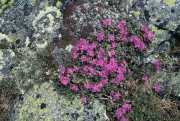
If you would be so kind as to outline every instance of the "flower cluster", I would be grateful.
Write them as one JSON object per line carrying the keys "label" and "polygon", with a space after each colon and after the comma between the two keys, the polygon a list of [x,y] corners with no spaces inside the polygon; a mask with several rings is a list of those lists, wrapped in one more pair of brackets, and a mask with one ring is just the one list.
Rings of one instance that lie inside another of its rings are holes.
{"label": "flower cluster", "polygon": [[156,84],[155,83],[152,87],[155,91],[159,93],[161,90],[160,86]]}
{"label": "flower cluster", "polygon": [[[146,39],[152,42],[153,36],[148,30],[146,26],[141,29],[144,39],[137,36],[129,34],[125,27],[126,27],[126,20],[121,20],[123,21],[119,21],[115,29],[118,34],[110,34],[106,35],[105,33],[98,33],[96,37],[96,41],[89,41],[81,37],[78,42],[72,49],[73,51],[71,57],[74,62],[73,67],[69,68],[61,67],[59,71],[60,71],[60,75],[59,80],[61,84],[65,86],[69,86],[71,90],[77,92],[77,91],[86,90],[87,92],[98,93],[105,87],[110,84],[118,86],[128,77],[132,77],[134,73],[130,70],[128,70],[128,64],[126,56],[127,53],[123,53],[119,54],[117,47],[119,43],[128,43],[135,46],[134,47],[138,51],[144,51],[146,47],[145,43]],[[125,103],[122,107],[116,110],[115,117],[123,121],[128,120],[122,115],[127,111],[131,109],[131,104],[127,104]],[[112,91],[108,94],[115,99],[112,101],[117,101],[121,99],[121,92],[117,89]],[[81,81],[77,84],[73,82],[69,83],[78,75],[86,81]],[[104,26],[106,27],[110,26],[112,21],[111,18],[109,18],[103,21]],[[142,81],[148,81],[148,76],[143,74]],[[154,64],[157,70],[160,68],[160,63],[156,62]],[[155,91],[159,92],[159,88],[156,84],[153,88]],[[133,84],[129,81],[125,81],[127,86],[131,86]],[[84,104],[87,103],[87,99],[85,97],[81,99]],[[101,46],[104,44],[105,42],[105,46]],[[84,87],[80,87],[81,84]],[[118,56],[123,55],[120,57]]]}
{"label": "flower cluster", "polygon": [[130,110],[132,105],[130,104],[125,103],[125,105],[124,103],[122,107],[117,109],[115,113],[115,116],[113,117],[115,117],[121,121],[129,121],[122,115],[124,114],[129,110]]}
{"label": "flower cluster", "polygon": [[149,32],[147,27],[145,25],[141,30],[144,32],[143,37],[149,40],[150,41],[152,41],[154,37],[153,37],[152,33]]}

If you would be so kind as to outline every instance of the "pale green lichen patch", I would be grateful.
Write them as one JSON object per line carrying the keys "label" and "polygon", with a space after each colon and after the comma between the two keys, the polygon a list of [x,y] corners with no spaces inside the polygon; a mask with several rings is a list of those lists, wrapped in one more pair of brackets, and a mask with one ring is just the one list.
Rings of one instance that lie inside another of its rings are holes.
{"label": "pale green lichen patch", "polygon": [[150,53],[162,42],[170,37],[170,33],[169,35],[168,31],[158,29],[158,28],[151,24],[148,26],[149,30],[153,33],[154,38],[152,42],[148,48],[147,52]]}
{"label": "pale green lichen patch", "polygon": [[169,7],[173,7],[176,1],[177,0],[164,0],[164,1]]}
{"label": "pale green lichen patch", "polygon": [[7,0],[0,0],[0,2],[1,4],[5,4]]}
{"label": "pale green lichen patch", "polygon": [[31,4],[33,7],[36,3],[36,0],[31,0]]}
{"label": "pale green lichen patch", "polygon": [[59,8],[60,8],[61,5],[62,7],[62,4],[59,0],[56,4],[56,7]]}
{"label": "pale green lichen patch", "polygon": [[[14,0],[9,0],[11,1],[7,0],[0,0],[0,3],[4,6],[1,6],[0,12],[1,14],[3,10],[9,6],[12,7],[12,5],[14,2]],[[7,2],[8,2],[8,3],[7,4]]]}
{"label": "pale green lichen patch", "polygon": [[24,94],[23,99],[22,101],[19,101],[15,104],[13,109],[15,112],[14,116],[12,120],[18,121],[21,120],[48,120],[53,121],[51,120],[66,121],[77,121],[90,120],[94,120],[94,118],[99,121],[104,121],[108,118],[103,116],[106,113],[104,105],[103,105],[97,101],[92,101],[88,103],[90,104],[85,105],[81,102],[81,98],[77,97],[79,96],[74,96],[73,100],[68,99],[67,97],[60,94],[56,91],[55,92],[55,88],[51,82],[46,82],[41,84],[36,84],[29,90]]}
{"label": "pale green lichen patch", "polygon": [[138,18],[139,18],[140,13],[141,12],[137,11],[135,12],[134,13],[135,17]]}

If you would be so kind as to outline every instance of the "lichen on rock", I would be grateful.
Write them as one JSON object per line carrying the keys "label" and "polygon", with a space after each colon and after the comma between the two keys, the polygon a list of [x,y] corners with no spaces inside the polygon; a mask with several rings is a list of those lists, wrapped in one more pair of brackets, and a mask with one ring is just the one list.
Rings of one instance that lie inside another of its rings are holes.
{"label": "lichen on rock", "polygon": [[108,121],[106,117],[104,116],[106,113],[105,106],[98,101],[97,100],[91,101],[90,101],[85,105],[81,102],[81,98],[78,96],[74,96],[73,100],[70,100],[66,97],[68,97],[68,92],[66,96],[58,93],[52,83],[46,82],[40,85],[36,84],[27,92],[25,94],[22,99],[21,96],[14,106],[11,114],[12,116],[11,121],[28,120],[47,120],[70,121],[84,121],[82,120],[89,121],[95,120],[99,121],[103,121],[107,120]]}

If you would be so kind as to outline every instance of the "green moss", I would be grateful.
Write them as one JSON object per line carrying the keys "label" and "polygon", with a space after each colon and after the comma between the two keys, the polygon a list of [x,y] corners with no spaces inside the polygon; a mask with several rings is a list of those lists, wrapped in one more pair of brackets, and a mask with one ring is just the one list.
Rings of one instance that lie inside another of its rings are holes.
{"label": "green moss", "polygon": [[56,7],[59,8],[60,8],[60,7],[62,4],[59,0],[56,4]]}
{"label": "green moss", "polygon": [[139,18],[140,12],[138,11],[136,12],[134,12],[135,17]]}
{"label": "green moss", "polygon": [[176,0],[164,0],[164,1],[169,7],[173,7],[175,3]]}

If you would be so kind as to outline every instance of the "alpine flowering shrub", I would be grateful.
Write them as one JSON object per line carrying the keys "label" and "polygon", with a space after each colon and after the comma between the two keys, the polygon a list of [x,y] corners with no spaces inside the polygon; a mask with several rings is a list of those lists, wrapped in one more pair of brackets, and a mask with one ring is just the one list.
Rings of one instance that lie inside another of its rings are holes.
{"label": "alpine flowering shrub", "polygon": [[[153,40],[153,36],[145,25],[140,30],[139,34],[135,35],[129,31],[127,25],[130,26],[133,24],[127,24],[126,20],[122,20],[118,22],[114,29],[111,26],[112,22],[112,18],[108,18],[102,21],[102,25],[104,26],[106,31],[101,33],[97,33],[96,39],[88,38],[81,38],[76,45],[72,48],[72,52],[71,57],[73,61],[72,67],[61,67],[59,71],[60,72],[59,81],[62,85],[67,87],[74,92],[81,93],[84,98],[81,99],[84,104],[88,102],[87,101],[86,97],[91,94],[97,95],[101,95],[102,99],[106,99],[109,104],[113,102],[115,107],[111,107],[112,110],[118,107],[123,106],[120,108],[116,109],[114,116],[117,120],[127,121],[128,119],[124,117],[124,114],[129,111],[134,106],[125,102],[122,96],[127,94],[127,92],[121,90],[126,89],[130,89],[133,84],[138,80],[148,81],[149,74],[147,74],[150,68],[154,69],[151,63],[147,69],[148,65],[141,62],[137,59],[139,54],[144,52],[146,48]],[[157,84],[152,87],[157,92],[161,91]],[[154,62],[155,68],[160,69],[160,62]],[[131,28],[136,28],[135,26]]]}

